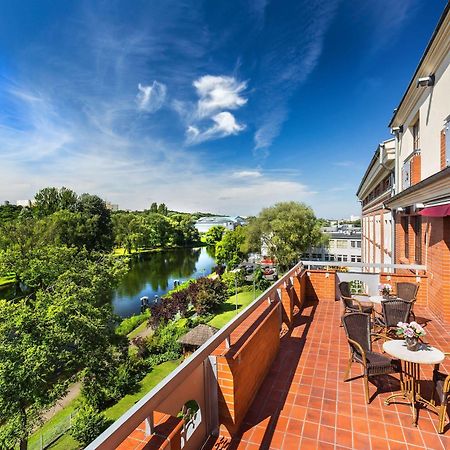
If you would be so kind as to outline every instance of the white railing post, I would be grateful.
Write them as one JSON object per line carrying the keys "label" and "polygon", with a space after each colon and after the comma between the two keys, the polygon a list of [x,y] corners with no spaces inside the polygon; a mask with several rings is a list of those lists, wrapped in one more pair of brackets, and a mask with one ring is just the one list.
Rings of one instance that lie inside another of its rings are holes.
{"label": "white railing post", "polygon": [[152,411],[150,416],[148,416],[145,420],[145,432],[146,436],[151,436],[149,435],[153,434],[154,428],[154,424],[153,411]]}

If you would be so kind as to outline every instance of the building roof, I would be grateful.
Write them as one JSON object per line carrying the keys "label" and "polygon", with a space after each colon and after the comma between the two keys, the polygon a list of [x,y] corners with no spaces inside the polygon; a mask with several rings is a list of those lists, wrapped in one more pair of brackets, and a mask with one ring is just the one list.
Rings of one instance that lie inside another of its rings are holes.
{"label": "building roof", "polygon": [[195,222],[198,224],[219,224],[232,222],[236,222],[236,219],[226,216],[217,216],[213,217],[204,217],[200,218]]}
{"label": "building roof", "polygon": [[[388,126],[392,127],[399,112],[405,101],[410,93],[414,87],[415,82],[419,75],[422,66],[426,66],[426,61],[429,55],[430,54],[435,53],[431,51],[434,43],[444,25],[448,26],[448,16],[450,12],[450,2],[448,2],[442,14],[436,27],[428,44],[410,81],[410,82],[402,97],[398,106],[394,111],[393,117],[390,121]],[[428,76],[432,74],[425,72],[419,76]],[[443,45],[449,45],[448,39],[443,41]],[[445,57],[446,53],[444,50],[442,53]],[[423,68],[427,70],[427,67]]]}
{"label": "building roof", "polygon": [[202,345],[219,330],[209,325],[200,324],[194,328],[184,335],[179,338],[178,342],[185,345],[197,346],[199,347]]}
{"label": "building roof", "polygon": [[[379,164],[380,156],[380,148],[382,144],[386,145],[387,144],[394,143],[395,139],[396,138],[389,138],[388,140],[382,141],[380,145],[378,145],[370,162],[363,177],[362,178],[360,184],[356,193],[356,196],[359,197],[360,193],[361,192],[366,181],[374,165],[377,163]],[[386,169],[383,166],[382,169]]]}
{"label": "building roof", "polygon": [[330,239],[343,239],[360,240],[361,238],[361,233],[353,233],[351,234],[347,233],[334,232],[330,233],[326,233],[329,234]]}

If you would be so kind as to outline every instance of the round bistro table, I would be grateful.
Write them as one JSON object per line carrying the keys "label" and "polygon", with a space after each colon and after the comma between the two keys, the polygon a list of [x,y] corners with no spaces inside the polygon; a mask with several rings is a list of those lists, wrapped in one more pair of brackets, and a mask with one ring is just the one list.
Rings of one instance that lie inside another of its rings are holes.
{"label": "round bistro table", "polygon": [[402,366],[400,374],[401,392],[390,395],[385,401],[386,406],[395,399],[399,397],[407,400],[412,409],[413,421],[413,425],[417,426],[418,410],[419,404],[426,406],[435,407],[431,403],[420,395],[420,364],[434,365],[439,364],[445,359],[444,353],[438,349],[426,344],[420,343],[418,351],[411,351],[407,349],[405,340],[393,340],[387,341],[383,344],[383,350],[391,356],[400,360]]}

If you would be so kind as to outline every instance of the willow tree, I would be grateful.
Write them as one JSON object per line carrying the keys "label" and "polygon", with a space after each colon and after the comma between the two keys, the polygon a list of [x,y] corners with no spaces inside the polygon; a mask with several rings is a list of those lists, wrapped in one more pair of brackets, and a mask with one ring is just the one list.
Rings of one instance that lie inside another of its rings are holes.
{"label": "willow tree", "polygon": [[256,251],[261,251],[262,247],[267,255],[275,259],[280,269],[284,271],[296,263],[297,263],[302,253],[312,247],[320,245],[327,240],[320,229],[320,224],[313,211],[312,208],[303,203],[291,201],[278,203],[271,207],[265,208],[261,211],[259,215],[251,221],[248,227],[248,239],[250,247]]}

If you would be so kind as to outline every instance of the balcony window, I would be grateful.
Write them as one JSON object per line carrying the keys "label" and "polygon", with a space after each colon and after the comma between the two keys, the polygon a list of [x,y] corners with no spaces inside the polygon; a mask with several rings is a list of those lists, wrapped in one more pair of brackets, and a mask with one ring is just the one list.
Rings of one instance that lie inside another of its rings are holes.
{"label": "balcony window", "polygon": [[402,188],[403,190],[409,188],[411,185],[411,163],[409,159],[408,161],[403,164],[402,171]]}
{"label": "balcony window", "polygon": [[412,128],[413,142],[413,149],[416,150],[420,149],[420,135],[419,120],[417,120],[415,124],[414,124]]}
{"label": "balcony window", "polygon": [[421,254],[422,256],[422,217],[420,216],[414,216],[413,219],[414,238],[415,240],[415,261],[417,264],[421,264],[422,259]]}

